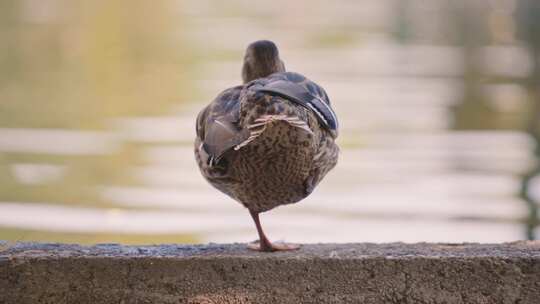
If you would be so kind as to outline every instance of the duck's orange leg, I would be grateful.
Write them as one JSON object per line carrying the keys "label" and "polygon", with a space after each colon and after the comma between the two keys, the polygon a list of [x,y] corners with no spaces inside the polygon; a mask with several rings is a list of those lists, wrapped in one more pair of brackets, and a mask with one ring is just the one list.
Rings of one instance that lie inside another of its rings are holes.
{"label": "duck's orange leg", "polygon": [[277,243],[271,243],[266,236],[263,231],[260,221],[258,212],[249,211],[255,223],[259,237],[259,242],[256,242],[248,244],[248,248],[253,250],[265,252],[285,251],[296,250],[300,248],[300,245],[295,244]]}

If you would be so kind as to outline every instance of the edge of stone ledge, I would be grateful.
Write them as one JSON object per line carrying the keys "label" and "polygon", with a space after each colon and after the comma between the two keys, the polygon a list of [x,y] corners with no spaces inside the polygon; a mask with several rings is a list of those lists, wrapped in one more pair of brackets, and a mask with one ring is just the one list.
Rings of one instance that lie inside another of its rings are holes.
{"label": "edge of stone ledge", "polygon": [[508,303],[537,304],[540,294],[540,241],[520,241],[500,244],[454,243],[390,243],[310,244],[295,252],[263,253],[249,251],[243,243],[228,244],[125,246],[117,244],[102,244],[87,246],[53,243],[0,243],[8,248],[0,254],[0,303],[147,303],[192,304],[359,303],[373,304],[386,303]]}
{"label": "edge of stone ledge", "polygon": [[325,258],[350,259],[383,257],[387,258],[464,258],[487,257],[516,258],[540,258],[540,241],[520,241],[494,244],[472,243],[405,243],[401,242],[389,243],[349,243],[337,244],[333,243],[303,244],[300,250],[288,252],[266,253],[255,252],[247,249],[245,243],[219,244],[214,243],[204,244],[171,244],[149,245],[125,245],[113,243],[98,244],[89,246],[74,244],[26,242],[9,242],[0,240],[0,260],[10,257],[33,258],[76,257],[99,257],[122,258],[150,257],[161,258],[176,258],[207,257],[211,258],[224,257],[253,257],[266,258],[270,257],[289,258]]}

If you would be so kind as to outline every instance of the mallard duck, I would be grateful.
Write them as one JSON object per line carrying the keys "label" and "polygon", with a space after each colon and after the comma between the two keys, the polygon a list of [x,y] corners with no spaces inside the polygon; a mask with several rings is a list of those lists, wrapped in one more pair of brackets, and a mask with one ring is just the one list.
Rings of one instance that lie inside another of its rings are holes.
{"label": "mallard duck", "polygon": [[201,172],[205,179],[216,188],[242,204],[248,209],[256,225],[259,241],[248,245],[249,248],[266,252],[299,249],[299,244],[271,243],[263,231],[258,214],[272,209],[278,206],[297,202],[309,195],[324,177],[337,164],[339,149],[335,142],[338,135],[338,122],[327,95],[323,88],[300,74],[286,71],[276,46],[273,42],[264,40],[254,42],[247,47],[242,68],[243,84],[227,89],[221,93],[199,113],[196,124],[195,157]]}

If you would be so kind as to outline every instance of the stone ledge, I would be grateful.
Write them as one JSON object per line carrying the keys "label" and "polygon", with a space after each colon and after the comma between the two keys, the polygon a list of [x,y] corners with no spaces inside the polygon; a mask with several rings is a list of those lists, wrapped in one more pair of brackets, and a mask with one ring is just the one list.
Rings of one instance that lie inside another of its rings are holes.
{"label": "stone ledge", "polygon": [[304,245],[300,251],[279,253],[260,253],[248,251],[243,244],[219,245],[199,245],[123,246],[115,244],[105,244],[88,247],[75,245],[23,243],[12,244],[0,243],[0,303],[250,303],[505,303],[540,304],[540,241],[499,244],[405,244],[401,243],[381,244],[326,244]]}

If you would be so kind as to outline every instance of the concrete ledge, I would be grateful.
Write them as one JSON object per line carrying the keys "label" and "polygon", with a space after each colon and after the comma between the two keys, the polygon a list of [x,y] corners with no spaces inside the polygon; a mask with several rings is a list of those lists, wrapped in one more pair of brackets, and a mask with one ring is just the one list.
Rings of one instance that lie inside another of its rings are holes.
{"label": "concrete ledge", "polygon": [[181,245],[141,246],[136,247],[107,244],[88,247],[74,245],[22,243],[12,244],[0,243],[0,303],[249,303],[505,303],[540,304],[540,241],[492,245],[488,244],[331,244],[305,245],[300,251],[283,253],[257,253],[246,250],[244,244],[191,246]]}

